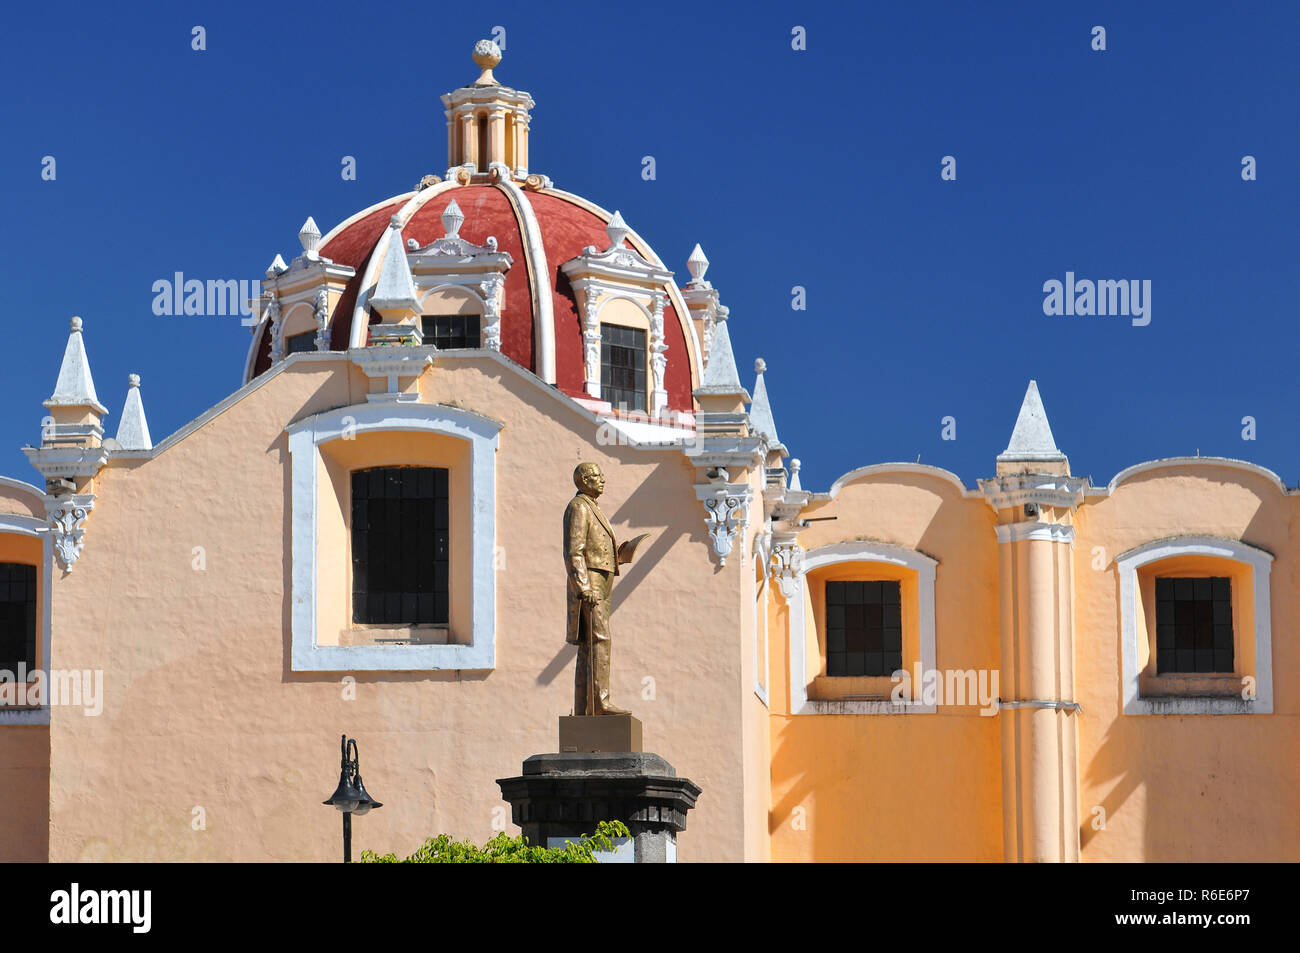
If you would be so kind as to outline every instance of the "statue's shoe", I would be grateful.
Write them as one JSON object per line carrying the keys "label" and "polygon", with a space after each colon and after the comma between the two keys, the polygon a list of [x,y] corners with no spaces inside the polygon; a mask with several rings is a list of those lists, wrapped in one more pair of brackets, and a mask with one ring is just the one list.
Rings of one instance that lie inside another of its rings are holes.
{"label": "statue's shoe", "polygon": [[609,706],[605,706],[597,710],[597,715],[630,715],[631,711]]}

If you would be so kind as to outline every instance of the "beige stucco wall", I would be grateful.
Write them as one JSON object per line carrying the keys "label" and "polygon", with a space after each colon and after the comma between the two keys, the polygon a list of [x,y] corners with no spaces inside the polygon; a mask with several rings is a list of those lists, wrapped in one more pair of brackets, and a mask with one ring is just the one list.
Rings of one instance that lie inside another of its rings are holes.
{"label": "beige stucco wall", "polygon": [[[354,700],[345,700],[344,674],[289,672],[288,456],[283,428],[292,420],[364,399],[365,380],[339,357],[330,361],[291,359],[282,372],[151,461],[115,464],[101,475],[83,553],[72,575],[55,574],[55,665],[105,669],[105,709],[98,719],[58,708],[52,713],[51,859],[335,860],[340,851],[339,816],[320,804],[336,783],[339,733],[357,737],[366,787],[385,805],[354,824],[354,849],[410,851],[428,834],[443,831],[482,842],[505,811],[494,779],[517,774],[524,757],[556,748],[556,717],[571,710],[573,648],[564,644],[564,571],[560,551],[560,522],[576,462],[593,459],[607,469],[608,487],[601,504],[619,533],[653,532],[615,588],[613,693],[644,721],[646,748],[664,756],[705,791],[680,840],[681,860],[741,859],[745,844],[741,734],[740,578],[751,569],[737,561],[717,570],[694,491],[694,471],[679,453],[599,445],[596,427],[547,390],[490,360],[439,361],[421,382],[422,400],[463,406],[502,422],[497,463],[497,543],[501,548],[497,598],[497,668],[492,672],[358,673]],[[207,830],[191,829],[196,806],[204,809]],[[206,570],[192,569],[197,545],[204,548]],[[653,678],[654,700],[642,696],[646,678]]]}

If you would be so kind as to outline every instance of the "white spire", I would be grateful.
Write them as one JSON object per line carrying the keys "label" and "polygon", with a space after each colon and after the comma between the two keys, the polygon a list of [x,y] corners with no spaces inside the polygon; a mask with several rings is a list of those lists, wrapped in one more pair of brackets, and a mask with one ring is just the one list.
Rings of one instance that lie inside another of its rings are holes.
{"label": "white spire", "polygon": [[370,303],[378,311],[406,310],[418,313],[420,307],[402,238],[399,216],[393,215],[390,220],[387,249],[380,276]]}
{"label": "white spire", "polygon": [[729,312],[725,306],[719,306],[715,320],[714,334],[709,359],[700,388],[696,392],[697,394],[730,395],[734,394],[749,397],[740,383],[730,340],[727,324]]}
{"label": "white spire", "polygon": [[764,375],[767,366],[762,358],[757,358],[753,366],[757,377],[753,393],[753,398],[749,411],[751,429],[766,438],[770,449],[780,451],[784,457],[786,449],[779,439],[765,384]]}
{"label": "white spire", "polygon": [[136,374],[130,374],[128,378],[129,387],[115,439],[123,450],[149,450],[153,447],[139,389],[140,377]]}
{"label": "white spire", "polygon": [[792,491],[801,491],[802,489],[800,477],[801,461],[796,458],[790,460],[790,476],[788,489]]}
{"label": "white spire", "polygon": [[1035,380],[1030,380],[1008,447],[997,459],[1001,461],[1062,461],[1066,459],[1064,454],[1057,448]]}
{"label": "white spire", "polygon": [[281,255],[278,252],[266,272],[266,278],[273,278],[288,270],[288,266]]}
{"label": "white spire", "polygon": [[611,243],[608,250],[622,247],[625,238],[630,231],[623,219],[620,212],[616,210],[606,227],[606,231]]}
{"label": "white spire", "polygon": [[94,408],[101,414],[106,414],[107,410],[98,400],[87,356],[82,338],[82,318],[73,316],[70,323],[70,332],[54,392],[44,403],[45,407],[67,406],[72,407],[85,406]]}
{"label": "white spire", "polygon": [[697,243],[687,261],[688,270],[692,277],[692,283],[699,283],[703,281],[710,263],[702,250],[701,246]]}

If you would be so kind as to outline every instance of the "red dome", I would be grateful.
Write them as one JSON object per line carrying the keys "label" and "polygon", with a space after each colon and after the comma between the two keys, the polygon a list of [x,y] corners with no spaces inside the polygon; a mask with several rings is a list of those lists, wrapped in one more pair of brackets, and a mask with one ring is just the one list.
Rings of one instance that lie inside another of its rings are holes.
{"label": "red dome", "polygon": [[[603,249],[609,244],[605,229],[610,216],[562,192],[548,189],[523,192],[536,220],[546,262],[534,261],[528,250],[524,228],[505,189],[495,184],[475,184],[442,188],[413,214],[402,230],[404,240],[415,239],[422,248],[445,234],[440,216],[454,198],[465,217],[458,236],[479,246],[495,236],[499,250],[512,256],[513,264],[506,274],[501,312],[501,352],[523,367],[537,373],[533,282],[542,283],[550,296],[555,344],[555,385],[574,398],[583,396],[583,353],[581,324],[575,295],[559,266],[581,254],[587,245]],[[371,256],[390,222],[417,193],[406,193],[351,218],[326,236],[319,249],[322,256],[357,270],[335,308],[331,323],[331,350],[346,350],[351,340],[354,308]],[[665,380],[669,410],[692,411],[693,364],[698,359],[679,314],[681,300],[675,284],[668,282],[663,329],[667,346]],[[255,377],[270,368],[270,328],[263,328],[253,371]],[[649,247],[629,237],[629,242],[650,261],[657,261]],[[379,315],[371,310],[370,323],[378,323]]]}

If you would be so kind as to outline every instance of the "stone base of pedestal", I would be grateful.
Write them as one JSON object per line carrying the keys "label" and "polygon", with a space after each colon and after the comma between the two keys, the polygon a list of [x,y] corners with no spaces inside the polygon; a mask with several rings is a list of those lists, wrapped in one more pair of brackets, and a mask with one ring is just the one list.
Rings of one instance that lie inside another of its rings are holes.
{"label": "stone base of pedestal", "polygon": [[511,804],[513,820],[532,844],[551,845],[559,839],[577,838],[593,832],[601,820],[622,821],[632,833],[635,863],[671,862],[676,856],[676,834],[685,829],[687,812],[694,807],[701,789],[688,779],[678,778],[672,765],[656,754],[641,752],[564,752],[534,755],[523,762],[522,776],[498,780],[504,800]]}
{"label": "stone base of pedestal", "polygon": [[580,752],[642,752],[642,723],[629,713],[623,715],[563,716],[559,717],[559,749],[561,753]]}

